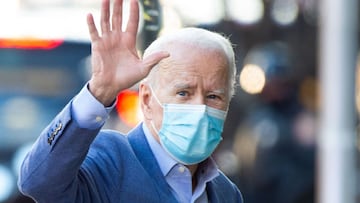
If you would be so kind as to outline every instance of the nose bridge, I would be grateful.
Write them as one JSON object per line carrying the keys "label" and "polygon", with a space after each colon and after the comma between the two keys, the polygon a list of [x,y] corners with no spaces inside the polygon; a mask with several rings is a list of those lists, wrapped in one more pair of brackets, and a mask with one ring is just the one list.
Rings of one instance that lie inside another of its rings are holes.
{"label": "nose bridge", "polygon": [[199,93],[194,96],[193,104],[204,105],[206,105],[206,97],[203,93]]}

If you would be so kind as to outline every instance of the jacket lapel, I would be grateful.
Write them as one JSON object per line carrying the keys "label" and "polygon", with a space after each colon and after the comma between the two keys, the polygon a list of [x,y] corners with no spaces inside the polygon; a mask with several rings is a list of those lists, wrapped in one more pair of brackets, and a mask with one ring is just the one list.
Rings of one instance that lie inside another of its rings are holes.
{"label": "jacket lapel", "polygon": [[142,123],[128,133],[128,138],[129,142],[137,157],[146,171],[148,172],[149,176],[153,178],[156,185],[158,185],[160,189],[159,194],[162,196],[159,198],[169,200],[169,202],[177,202],[175,198],[170,190],[170,186],[167,183],[163,175],[154,155],[153,154],[147,141],[144,133],[142,127]]}
{"label": "jacket lapel", "polygon": [[208,198],[209,203],[216,203],[220,202],[218,197],[217,195],[217,191],[215,191],[214,185],[212,181],[211,181],[207,183],[206,190]]}

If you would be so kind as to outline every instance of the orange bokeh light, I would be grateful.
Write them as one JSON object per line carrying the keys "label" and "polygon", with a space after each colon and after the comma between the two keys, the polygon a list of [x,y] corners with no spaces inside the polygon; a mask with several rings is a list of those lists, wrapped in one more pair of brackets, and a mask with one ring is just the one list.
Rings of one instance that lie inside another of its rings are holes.
{"label": "orange bokeh light", "polygon": [[133,127],[138,124],[141,120],[141,110],[139,106],[139,98],[138,91],[130,90],[124,90],[118,94],[116,106],[117,113],[122,122],[131,127]]}
{"label": "orange bokeh light", "polygon": [[0,48],[7,48],[26,49],[45,49],[47,50],[55,48],[59,46],[63,43],[63,40],[49,40],[45,39],[27,38],[22,38],[18,39],[0,39]]}

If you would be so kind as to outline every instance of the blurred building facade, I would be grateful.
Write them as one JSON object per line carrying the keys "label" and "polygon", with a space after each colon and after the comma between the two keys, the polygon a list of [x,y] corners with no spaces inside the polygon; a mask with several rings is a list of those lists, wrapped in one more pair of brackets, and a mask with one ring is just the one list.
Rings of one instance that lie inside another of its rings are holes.
{"label": "blurred building facade", "polygon": [[[142,20],[138,35],[143,45],[154,38],[154,33],[171,32],[181,27],[196,26],[220,32],[229,37],[233,43],[236,53],[238,77],[236,93],[231,103],[230,110],[224,131],[224,140],[214,155],[221,169],[239,186],[247,203],[306,203],[315,202],[315,165],[318,103],[317,44],[317,0],[174,0],[142,0]],[[0,136],[0,202],[24,202],[16,189],[16,182],[18,163],[31,144],[54,115],[76,94],[89,78],[89,61],[90,47],[85,18],[87,12],[93,12],[95,16],[99,15],[100,0],[58,0],[54,1],[38,0],[22,0],[12,1],[0,0],[0,14],[5,20],[0,21],[0,27],[10,27],[0,31],[0,112],[3,116],[0,123],[1,127]],[[126,131],[141,120],[137,104],[136,87],[119,95],[119,104],[105,127]],[[146,45],[139,46],[140,51]],[[16,24],[24,26],[12,26]]]}

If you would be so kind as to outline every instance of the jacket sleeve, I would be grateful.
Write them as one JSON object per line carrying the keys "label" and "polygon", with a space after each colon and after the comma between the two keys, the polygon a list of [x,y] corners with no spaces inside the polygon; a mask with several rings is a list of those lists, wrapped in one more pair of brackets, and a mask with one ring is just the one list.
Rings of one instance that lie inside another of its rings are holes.
{"label": "jacket sleeve", "polygon": [[[55,118],[44,130],[38,138],[24,160],[20,170],[18,186],[22,193],[33,198],[38,202],[90,202],[85,200],[95,194],[93,190],[96,189],[94,182],[89,174],[85,170],[81,169],[81,165],[85,158],[92,142],[101,128],[93,129],[84,129],[79,127],[77,123],[72,117],[71,112],[72,105],[71,101]],[[94,200],[100,197],[95,196],[90,198]]]}

